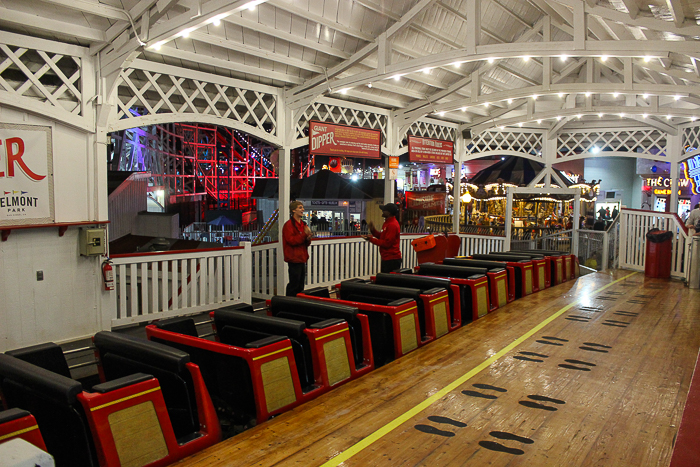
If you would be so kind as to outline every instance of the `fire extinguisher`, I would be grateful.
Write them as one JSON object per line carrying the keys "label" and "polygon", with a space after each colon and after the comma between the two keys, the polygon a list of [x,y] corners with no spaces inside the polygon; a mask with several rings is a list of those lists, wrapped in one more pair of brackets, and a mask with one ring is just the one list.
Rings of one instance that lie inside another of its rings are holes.
{"label": "fire extinguisher", "polygon": [[115,289],[115,285],[114,274],[112,264],[110,260],[105,260],[102,265],[102,272],[104,284],[104,289],[108,291]]}

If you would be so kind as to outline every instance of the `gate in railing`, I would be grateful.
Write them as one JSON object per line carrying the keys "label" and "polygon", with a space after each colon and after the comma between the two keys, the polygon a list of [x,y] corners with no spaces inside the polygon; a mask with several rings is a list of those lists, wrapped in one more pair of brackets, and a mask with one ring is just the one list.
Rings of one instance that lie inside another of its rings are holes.
{"label": "gate in railing", "polygon": [[112,258],[115,271],[116,289],[114,295],[116,302],[116,312],[111,321],[112,327],[211,310],[226,304],[245,302],[250,303],[251,297],[250,270],[251,258],[250,243],[246,243],[242,247],[174,252],[140,253],[129,255],[116,255]]}
{"label": "gate in railing", "polygon": [[671,256],[671,276],[680,279],[686,279],[690,248],[690,238],[682,222],[676,214],[624,209],[620,212],[620,244],[619,267],[643,272],[646,258],[646,233],[653,228],[673,232]]}

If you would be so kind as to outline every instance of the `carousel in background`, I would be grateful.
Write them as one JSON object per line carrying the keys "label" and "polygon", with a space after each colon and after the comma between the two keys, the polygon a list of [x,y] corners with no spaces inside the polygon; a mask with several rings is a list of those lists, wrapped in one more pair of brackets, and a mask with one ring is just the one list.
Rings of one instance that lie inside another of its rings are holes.
{"label": "carousel in background", "polygon": [[[511,239],[516,240],[527,240],[541,237],[572,229],[579,212],[578,226],[583,228],[588,216],[592,216],[600,181],[588,183],[574,175],[569,175],[557,170],[552,171],[550,187],[546,187],[543,178],[544,166],[538,162],[516,157],[506,157],[505,159],[477,173],[468,181],[462,181],[460,189],[461,196],[460,231],[463,233],[505,236],[506,218],[511,217]],[[512,216],[507,216],[507,191],[509,187],[513,188]],[[575,210],[575,200],[578,193],[579,205]]]}

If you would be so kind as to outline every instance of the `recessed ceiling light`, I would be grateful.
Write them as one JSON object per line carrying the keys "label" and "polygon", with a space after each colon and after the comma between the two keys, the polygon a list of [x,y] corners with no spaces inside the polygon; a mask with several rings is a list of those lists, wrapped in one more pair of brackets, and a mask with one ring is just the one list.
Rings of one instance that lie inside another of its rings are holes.
{"label": "recessed ceiling light", "polygon": [[647,118],[648,114],[644,113],[643,115],[642,113],[642,116],[645,120]]}
{"label": "recessed ceiling light", "polygon": [[396,81],[399,81],[401,79],[401,75],[396,75],[392,78]]}
{"label": "recessed ceiling light", "polygon": [[467,108],[468,107],[462,107],[461,110],[462,112],[466,112]]}
{"label": "recessed ceiling light", "polygon": [[512,104],[513,100],[514,99],[508,99],[508,104]]}
{"label": "recessed ceiling light", "polygon": [[541,124],[542,122],[542,120],[540,119],[536,121],[538,122],[536,123]]}
{"label": "recessed ceiling light", "polygon": [[646,63],[650,62],[651,58],[652,57],[646,56],[644,58],[644,62]]}
{"label": "recessed ceiling light", "polygon": [[495,60],[493,57],[489,57],[488,59],[488,63],[490,64],[494,63],[494,59]]}
{"label": "recessed ceiling light", "polygon": [[643,99],[648,99],[649,95],[650,94],[646,94],[646,93],[642,95]]}
{"label": "recessed ceiling light", "polygon": [[524,56],[523,59],[523,61],[528,62],[530,58],[529,56]]}
{"label": "recessed ceiling light", "polygon": [[605,62],[608,58],[608,56],[604,55],[602,56],[601,57],[601,61]]}
{"label": "recessed ceiling light", "polygon": [[586,97],[590,97],[591,96],[591,92],[586,92],[585,95]]}
{"label": "recessed ceiling light", "polygon": [[561,55],[560,59],[562,60],[560,61],[566,61],[568,57],[566,56],[568,55]]}
{"label": "recessed ceiling light", "polygon": [[614,92],[613,94],[612,92],[612,96],[615,98],[616,98],[620,95],[619,94],[618,92]]}
{"label": "recessed ceiling light", "polygon": [[564,94],[565,93],[562,92],[558,93],[558,97],[561,98],[565,97],[564,96]]}
{"label": "recessed ceiling light", "polygon": [[484,107],[488,108],[490,104],[487,102],[485,102],[484,105]]}

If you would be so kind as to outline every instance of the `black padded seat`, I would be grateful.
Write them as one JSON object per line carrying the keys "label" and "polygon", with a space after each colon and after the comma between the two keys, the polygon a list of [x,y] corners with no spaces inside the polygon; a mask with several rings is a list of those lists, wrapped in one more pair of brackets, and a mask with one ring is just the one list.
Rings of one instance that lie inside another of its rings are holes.
{"label": "black padded seat", "polygon": [[[54,457],[58,467],[98,467],[96,452],[86,417],[76,396],[83,391],[82,383],[7,354],[0,354],[0,388],[7,406],[26,410],[33,414],[41,430],[47,449]],[[32,358],[31,354],[23,350],[12,352]],[[34,346],[41,352],[45,351],[46,347]],[[56,344],[50,344],[56,347],[60,349]]]}
{"label": "black padded seat", "polygon": [[27,416],[32,415],[28,411],[16,408],[11,408],[11,409],[0,411],[0,424],[6,423],[15,420],[23,418]]}
{"label": "black padded seat", "polygon": [[179,439],[185,439],[192,434],[199,431],[199,420],[192,377],[186,365],[191,361],[189,354],[181,350],[169,346],[128,335],[102,331],[95,334],[93,341],[100,355],[100,359],[106,380],[109,381],[138,373],[148,374],[158,379],[175,435]]}
{"label": "black padded seat", "polygon": [[428,278],[415,276],[413,277],[399,274],[381,273],[376,274],[375,284],[381,285],[416,288],[424,292],[431,289],[440,288],[450,291],[450,283],[449,279],[437,278]]}
{"label": "black padded seat", "polygon": [[509,252],[516,253],[533,254],[545,256],[567,256],[571,254],[569,253],[560,251],[552,250],[512,250]]}
{"label": "black padded seat", "polygon": [[62,350],[56,343],[49,342],[6,352],[7,354],[52,372],[63,376],[67,378],[71,378],[70,370]]}
{"label": "black padded seat", "polygon": [[489,270],[487,271],[492,273],[499,272],[505,269],[505,268],[502,262],[485,260],[469,259],[465,257],[456,257],[454,258],[447,258],[443,260],[443,264],[445,265],[464,266],[468,267],[485,268]]}
{"label": "black padded seat", "polygon": [[254,313],[254,310],[252,304],[242,303],[236,303],[238,304],[229,305],[218,308],[218,310],[231,311],[238,311],[250,313]]}
{"label": "black padded seat", "polygon": [[241,346],[241,339],[253,341],[273,336],[284,336],[290,339],[296,363],[300,382],[305,393],[315,385],[313,370],[313,361],[309,342],[304,330],[307,324],[302,321],[266,316],[261,316],[244,312],[218,309],[214,311],[214,321],[220,341],[225,344]]}
{"label": "black padded seat", "polygon": [[463,279],[478,279],[485,276],[488,268],[469,267],[454,265],[428,263],[420,264],[419,274],[434,275],[442,277],[451,277]]}
{"label": "black padded seat", "polygon": [[[409,287],[402,287],[390,286],[367,283],[355,280],[349,280],[341,282],[340,293],[340,298],[344,300],[358,301],[382,305],[389,305],[396,300],[406,298],[415,300],[417,306],[421,335],[425,336],[426,332],[425,311],[423,305],[422,294],[429,294],[441,292],[442,288],[438,288],[421,291],[420,289]],[[361,300],[364,297],[372,301]]]}
{"label": "black padded seat", "polygon": [[356,366],[363,363],[363,344],[361,323],[357,317],[359,310],[355,307],[335,303],[295,297],[279,296],[273,296],[270,302],[270,311],[273,316],[288,317],[294,319],[302,319],[308,326],[329,319],[339,319],[347,321],[353,350],[353,355]]}
{"label": "black padded seat", "polygon": [[522,262],[531,262],[531,259],[523,256],[514,255],[506,253],[490,253],[488,254],[476,254],[472,255],[472,258],[480,260],[485,260],[507,262],[515,262],[513,263]]}
{"label": "black padded seat", "polygon": [[185,317],[177,317],[156,321],[154,324],[159,328],[167,331],[174,332],[194,337],[198,337],[198,333],[193,319]]}
{"label": "black padded seat", "polygon": [[316,288],[312,288],[304,290],[303,293],[306,295],[323,298],[330,298],[330,293],[327,287],[314,287]]}

